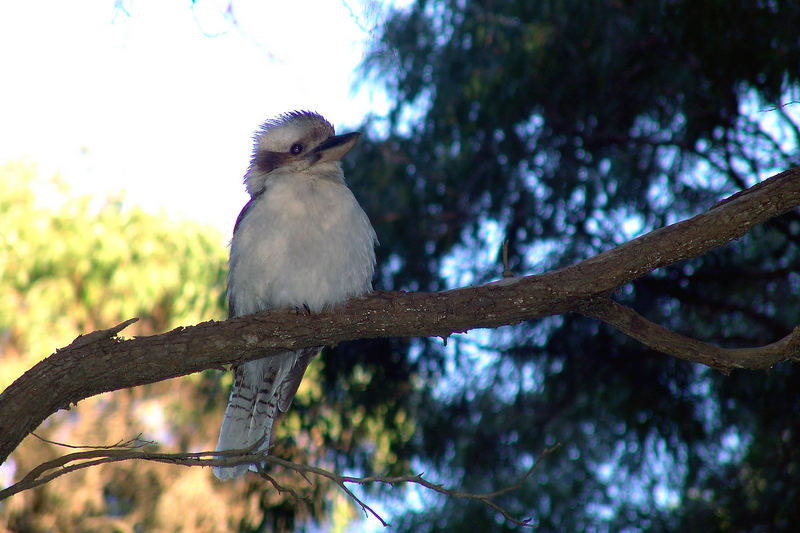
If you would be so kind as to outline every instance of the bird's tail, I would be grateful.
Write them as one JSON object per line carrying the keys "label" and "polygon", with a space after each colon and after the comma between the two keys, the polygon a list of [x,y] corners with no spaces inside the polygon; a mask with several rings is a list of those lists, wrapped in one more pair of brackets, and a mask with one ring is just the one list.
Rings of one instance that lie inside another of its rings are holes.
{"label": "bird's tail", "polygon": [[[234,383],[221,427],[216,451],[248,449],[258,442],[258,447],[248,453],[258,453],[268,450],[272,427],[278,403],[277,387],[284,377],[279,375],[281,366],[277,364],[281,356],[252,361],[240,365],[234,369]],[[256,467],[247,464],[228,467],[214,467],[213,472],[219,479],[224,480],[237,477],[245,473],[249,468],[255,471]]]}

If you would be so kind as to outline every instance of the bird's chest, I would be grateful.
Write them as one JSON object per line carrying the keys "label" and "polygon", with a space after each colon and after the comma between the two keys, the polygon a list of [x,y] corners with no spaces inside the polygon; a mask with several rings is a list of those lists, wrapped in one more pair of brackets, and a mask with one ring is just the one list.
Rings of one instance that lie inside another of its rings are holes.
{"label": "bird's chest", "polygon": [[354,269],[360,268],[355,262],[357,257],[363,257],[363,248],[373,246],[362,226],[365,217],[345,186],[320,180],[295,183],[279,183],[269,189],[251,206],[238,227],[231,245],[229,288],[231,299],[235,304],[237,315],[246,314],[266,308],[307,305],[314,309],[319,309],[330,303],[335,303],[358,291],[347,285]]}
{"label": "bird's chest", "polygon": [[254,252],[256,263],[259,257],[269,258],[268,266],[273,269],[278,268],[281,262],[310,254],[320,259],[336,251],[326,244],[331,238],[336,239],[339,234],[346,234],[354,205],[348,199],[349,191],[332,184],[308,181],[296,184],[276,186],[269,190],[259,199],[245,219],[240,236],[243,245]]}

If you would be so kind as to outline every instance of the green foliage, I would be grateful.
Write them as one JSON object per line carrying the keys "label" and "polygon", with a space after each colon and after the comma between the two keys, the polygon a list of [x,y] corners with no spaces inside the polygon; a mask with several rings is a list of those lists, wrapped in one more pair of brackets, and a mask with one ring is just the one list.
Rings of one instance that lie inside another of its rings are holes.
{"label": "green foliage", "polygon": [[[224,318],[224,283],[226,268],[224,238],[214,230],[149,214],[138,208],[125,206],[121,198],[99,199],[73,196],[57,178],[46,180],[38,177],[34,163],[19,160],[0,167],[0,226],[0,326],[1,388],[55,349],[70,343],[78,334],[112,326],[134,315],[142,319],[123,333],[127,335],[154,333],[212,318]],[[190,491],[180,494],[171,493],[168,487],[185,479],[172,470],[149,466],[120,465],[65,477],[55,484],[12,499],[0,508],[1,520],[14,530],[83,530],[127,522],[150,528],[169,518],[169,509],[157,508],[170,500],[199,501],[200,494]],[[84,401],[70,411],[53,415],[36,432],[44,438],[75,444],[110,444],[142,434],[159,441],[208,448],[216,431],[217,417],[193,406],[206,404],[210,400],[197,394],[217,383],[217,376],[205,375],[113,393]],[[3,468],[14,470],[15,478],[42,462],[67,451],[30,437],[17,449]],[[206,519],[225,525],[225,512],[212,517],[205,511]],[[217,387],[216,404],[221,413],[224,392]],[[187,520],[204,516],[204,511],[187,515]],[[197,474],[184,472],[186,478]]]}
{"label": "green foliage", "polygon": [[[141,330],[153,332],[224,316],[223,303],[225,263],[223,237],[214,231],[148,214],[138,208],[124,208],[121,199],[108,198],[101,204],[89,197],[72,197],[56,179],[47,181],[37,178],[33,164],[17,161],[0,168],[0,179],[4,192],[0,202],[3,230],[0,243],[0,291],[4,295],[0,304],[0,323],[7,341],[17,351],[42,356],[71,341],[77,333],[111,326],[129,317],[143,317],[143,323],[137,326]],[[0,386],[8,385],[10,376],[4,376]],[[56,206],[44,205],[46,199]]]}

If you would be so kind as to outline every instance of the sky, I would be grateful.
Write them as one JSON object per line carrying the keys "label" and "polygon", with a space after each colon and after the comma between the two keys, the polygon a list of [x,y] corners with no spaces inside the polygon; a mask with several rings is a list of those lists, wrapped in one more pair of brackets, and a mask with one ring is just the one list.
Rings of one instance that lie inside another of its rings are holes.
{"label": "sky", "polygon": [[36,0],[0,3],[0,162],[25,158],[39,165],[40,176],[59,175],[77,193],[91,193],[99,198],[124,191],[126,203],[140,205],[153,212],[163,211],[172,219],[189,219],[217,227],[228,239],[240,209],[248,199],[241,181],[249,162],[253,133],[264,120],[294,109],[309,109],[322,113],[341,133],[358,124],[366,114],[384,115],[388,105],[382,90],[364,85],[355,89],[366,46],[387,8],[369,0],[269,1],[247,0],[228,1],[166,2],[95,0],[77,2]]}

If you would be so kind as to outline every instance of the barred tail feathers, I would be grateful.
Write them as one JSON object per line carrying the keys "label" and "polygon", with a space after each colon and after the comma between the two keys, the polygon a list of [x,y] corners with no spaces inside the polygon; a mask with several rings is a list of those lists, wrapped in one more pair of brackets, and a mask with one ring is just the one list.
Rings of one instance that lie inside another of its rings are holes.
{"label": "barred tail feathers", "polygon": [[[294,364],[297,357],[293,351],[282,354],[248,362],[234,368],[234,383],[221,427],[216,451],[239,449],[246,449],[261,440],[257,452],[268,450],[271,434],[271,429],[277,408],[279,387]],[[254,466],[239,465],[230,467],[214,467],[213,471],[216,477],[222,480],[238,477]]]}

